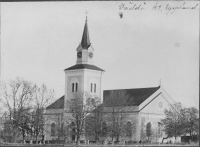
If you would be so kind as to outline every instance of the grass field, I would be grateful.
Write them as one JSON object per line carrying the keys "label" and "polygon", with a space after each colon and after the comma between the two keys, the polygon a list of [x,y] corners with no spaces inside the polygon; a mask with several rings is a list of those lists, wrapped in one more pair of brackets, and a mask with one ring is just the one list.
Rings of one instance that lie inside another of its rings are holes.
{"label": "grass field", "polygon": [[199,143],[192,143],[190,144],[140,144],[124,145],[99,145],[93,144],[85,145],[87,144],[75,145],[67,145],[51,144],[39,145],[39,144],[37,145],[33,144],[35,145],[31,144],[33,145],[29,144],[2,144],[0,145],[1,147],[5,146],[6,147],[10,146],[15,147],[21,147],[19,146],[24,147],[113,147],[111,146],[120,147],[148,147],[152,146],[161,147],[178,146],[199,146]]}

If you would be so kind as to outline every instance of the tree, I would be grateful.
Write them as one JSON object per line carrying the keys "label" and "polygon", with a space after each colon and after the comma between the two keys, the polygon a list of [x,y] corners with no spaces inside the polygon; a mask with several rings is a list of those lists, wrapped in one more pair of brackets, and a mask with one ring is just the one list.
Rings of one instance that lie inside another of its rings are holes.
{"label": "tree", "polygon": [[125,106],[128,106],[128,100],[130,96],[124,91],[120,90],[116,91],[112,91],[107,95],[106,96],[104,100],[106,101],[104,103],[106,115],[105,118],[108,122],[109,132],[112,139],[112,142],[115,137],[116,141],[119,141],[120,136],[121,137],[124,130],[125,126],[126,125],[124,121],[127,117],[129,115]]}
{"label": "tree", "polygon": [[146,135],[148,138],[148,142],[150,137],[151,137],[152,133],[151,123],[149,121],[146,126]]}
{"label": "tree", "polygon": [[104,136],[105,134],[105,129],[103,133],[103,105],[102,103],[101,105],[100,99],[97,97],[94,98],[90,98],[92,103],[93,110],[90,113],[86,118],[86,125],[85,129],[86,127],[85,133],[86,131],[86,136],[94,136],[95,140],[95,141],[99,141],[100,137]]}
{"label": "tree", "polygon": [[141,128],[140,132],[140,136],[141,140],[142,140],[146,139],[145,126],[145,118],[143,116],[141,119],[141,127],[139,128]]}
{"label": "tree", "polygon": [[36,84],[34,88],[33,103],[33,113],[32,126],[33,124],[32,131],[32,135],[33,133],[36,139],[36,144],[38,141],[38,135],[41,134],[42,136],[42,140],[44,140],[44,131],[45,133],[44,127],[45,123],[47,120],[47,119],[44,115],[44,111],[47,106],[51,103],[54,97],[54,90],[50,89],[49,90],[45,84],[42,84],[41,87],[38,87]]}
{"label": "tree", "polygon": [[45,107],[49,104],[54,96],[54,91],[52,90],[47,89],[47,88],[44,84],[40,87],[39,87],[31,82],[23,79],[21,78],[16,78],[15,80],[11,80],[9,83],[5,83],[1,85],[1,94],[2,98],[1,101],[4,105],[7,111],[8,118],[5,123],[9,123],[12,129],[12,142],[15,142],[16,135],[20,133],[21,134],[24,141],[25,141],[25,137],[31,136],[31,138],[35,137],[37,143],[38,134],[42,134],[44,140],[44,126],[46,119],[44,116],[44,111]]}
{"label": "tree", "polygon": [[182,117],[180,113],[182,108],[181,103],[177,103],[172,106],[171,106],[169,110],[165,109],[164,114],[165,112],[165,118],[161,120],[162,125],[163,123],[165,134],[166,132],[167,137],[165,138],[163,138],[162,143],[163,141],[163,140],[168,138],[169,137],[175,137],[175,139],[183,133],[183,126],[181,121],[182,119]]}
{"label": "tree", "polygon": [[74,123],[72,124],[74,124],[72,129],[75,131],[73,132],[76,137],[76,142],[78,145],[81,136],[84,135],[85,131],[84,129],[85,127],[85,121],[86,115],[88,115],[94,108],[92,104],[92,99],[91,99],[89,94],[87,93],[74,93],[74,94],[71,100],[69,100],[67,104],[68,104],[69,109],[67,113],[70,113],[71,115],[71,119],[68,120]]}
{"label": "tree", "polygon": [[27,134],[29,134],[31,129],[30,122],[30,117],[29,113],[30,115],[29,111],[30,113],[30,108],[27,108],[19,111],[21,112],[19,116],[18,115],[19,120],[18,129],[22,136],[23,140],[24,143],[25,141],[25,137],[29,135]]}
{"label": "tree", "polygon": [[191,107],[189,108],[184,108],[181,110],[182,120],[184,131],[185,133],[189,133],[191,137],[192,141],[193,140],[193,136],[195,133],[198,134],[199,118],[199,109],[198,111],[195,107]]}
{"label": "tree", "polygon": [[1,123],[2,127],[1,125],[2,132],[1,130],[1,136],[2,140],[6,141],[7,142],[11,142],[12,136],[12,134],[13,130],[12,132],[12,127],[10,123],[9,122],[9,116],[6,111],[5,113],[4,111],[4,113],[1,118]]}
{"label": "tree", "polygon": [[9,117],[9,122],[12,127],[13,132],[12,133],[12,141],[15,142],[15,139],[19,129],[23,136],[26,128],[27,127],[23,127],[22,123],[24,124],[28,122],[22,122],[22,120],[24,121],[28,121],[25,119],[22,119],[21,121],[22,116],[24,118],[27,113],[26,111],[29,110],[31,102],[33,97],[34,85],[29,81],[27,81],[21,78],[16,78],[15,80],[11,80],[8,84],[4,83],[1,88],[1,95],[2,97],[1,102],[3,103],[7,110]]}

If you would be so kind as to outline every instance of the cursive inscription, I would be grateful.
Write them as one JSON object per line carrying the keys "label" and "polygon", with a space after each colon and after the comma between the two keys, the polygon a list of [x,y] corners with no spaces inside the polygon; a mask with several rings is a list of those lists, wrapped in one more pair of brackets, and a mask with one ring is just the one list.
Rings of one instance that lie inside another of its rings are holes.
{"label": "cursive inscription", "polygon": [[197,8],[198,4],[197,4],[194,6],[188,6],[187,7],[186,2],[185,2],[179,6],[172,6],[169,4],[166,5],[165,9],[168,11],[167,14],[170,13],[172,14],[176,11],[174,10],[180,9],[184,9],[197,10]]}
{"label": "cursive inscription", "polygon": [[131,2],[129,2],[127,6],[125,3],[123,3],[119,6],[119,10],[144,10],[144,8],[145,10],[144,5],[146,5],[146,3],[138,4]]}
{"label": "cursive inscription", "polygon": [[[128,3],[121,3],[119,6],[119,10],[143,10],[147,9],[161,11],[165,11],[167,15],[168,14],[172,14],[177,10],[200,10],[198,9],[199,5],[198,3],[193,4],[193,5],[194,6],[188,5],[192,3],[187,4],[189,3],[186,2],[178,3],[165,3],[155,2],[152,6],[152,3],[145,2],[141,3],[137,2],[137,3],[130,2]],[[174,5],[175,4],[177,5]]]}

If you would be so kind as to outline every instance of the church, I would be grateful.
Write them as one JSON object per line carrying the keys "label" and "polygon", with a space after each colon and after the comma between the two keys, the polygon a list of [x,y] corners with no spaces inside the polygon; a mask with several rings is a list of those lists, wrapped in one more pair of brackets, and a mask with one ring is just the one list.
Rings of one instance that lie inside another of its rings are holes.
{"label": "church", "polygon": [[[126,92],[129,96],[126,105],[122,105],[122,109],[127,112],[126,118],[122,123],[131,125],[135,126],[131,133],[131,136],[128,136],[125,132],[120,138],[120,140],[127,141],[138,141],[147,139],[146,132],[146,126],[150,123],[154,132],[154,140],[157,142],[161,142],[162,138],[165,137],[162,126],[160,122],[165,116],[164,113],[164,109],[168,109],[169,107],[173,107],[174,101],[161,85],[154,87],[133,89],[133,88],[128,89],[124,89],[108,90],[104,90],[101,85],[102,81],[102,76],[105,71],[95,65],[93,61],[94,55],[94,50],[91,44],[89,34],[87,18],[86,19],[81,42],[78,46],[76,50],[77,55],[77,60],[75,65],[69,67],[64,70],[65,74],[65,94],[50,105],[46,107],[45,114],[47,117],[45,128],[46,132],[45,137],[45,141],[50,142],[58,139],[57,126],[64,122],[68,115],[66,112],[68,108],[67,102],[72,98],[74,93],[80,92],[84,93],[86,92],[95,97],[99,97],[102,101],[101,103],[105,105],[104,111],[108,112],[111,111],[111,105],[109,104],[108,97],[109,94],[115,91],[119,91]],[[94,141],[94,137],[90,136],[83,136],[79,139]],[[105,137],[104,136],[103,140],[111,141],[111,137],[109,135]],[[75,136],[73,134],[70,138],[71,140],[75,140]],[[103,90],[103,96],[101,94]],[[84,97],[82,101],[85,101]]]}

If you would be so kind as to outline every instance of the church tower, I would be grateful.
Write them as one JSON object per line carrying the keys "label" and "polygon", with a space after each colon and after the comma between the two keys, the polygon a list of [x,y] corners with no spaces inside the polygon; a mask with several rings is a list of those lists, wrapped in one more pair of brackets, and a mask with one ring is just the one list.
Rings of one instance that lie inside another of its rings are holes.
{"label": "church tower", "polygon": [[74,94],[76,93],[83,94],[84,102],[85,100],[85,96],[84,98],[85,93],[87,93],[93,96],[101,98],[101,85],[102,73],[105,71],[94,65],[93,59],[94,55],[94,49],[92,48],[89,36],[89,33],[87,21],[87,16],[86,18],[85,24],[84,28],[81,42],[77,48],[76,50],[77,52],[77,60],[75,65],[68,68],[64,70],[65,72],[65,103],[64,105],[66,110],[67,108],[67,102],[71,99],[72,99]]}

